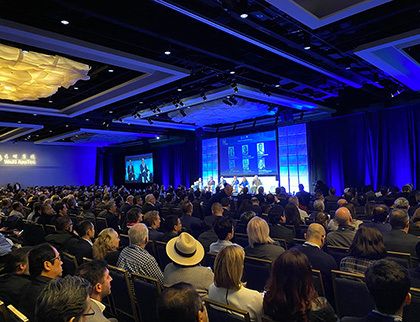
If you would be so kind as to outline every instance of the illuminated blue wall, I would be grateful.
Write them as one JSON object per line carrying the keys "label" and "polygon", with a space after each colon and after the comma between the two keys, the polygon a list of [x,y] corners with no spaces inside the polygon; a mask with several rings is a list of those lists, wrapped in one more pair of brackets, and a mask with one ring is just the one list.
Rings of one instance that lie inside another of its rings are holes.
{"label": "illuminated blue wall", "polygon": [[218,138],[212,138],[210,139],[202,139],[202,175],[203,183],[206,184],[211,175],[215,181],[218,182]]}

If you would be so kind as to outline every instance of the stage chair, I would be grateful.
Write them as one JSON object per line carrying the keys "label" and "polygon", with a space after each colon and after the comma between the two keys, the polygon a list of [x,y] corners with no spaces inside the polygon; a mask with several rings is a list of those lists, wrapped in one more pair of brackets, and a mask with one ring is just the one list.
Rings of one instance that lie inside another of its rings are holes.
{"label": "stage chair", "polygon": [[334,293],[336,313],[340,318],[346,316],[365,317],[375,306],[375,305],[364,282],[364,275],[332,270],[332,278]]}
{"label": "stage chair", "polygon": [[45,224],[44,227],[45,232],[48,236],[48,234],[52,234],[56,233],[57,230],[55,226],[53,225]]}
{"label": "stage chair", "polygon": [[248,247],[248,238],[247,234],[240,233],[236,233],[235,231],[234,238],[235,243],[236,243],[243,247],[243,248]]}
{"label": "stage chair", "polygon": [[159,297],[161,292],[161,288],[159,283],[156,279],[138,274],[132,272],[131,276],[131,280],[133,287],[134,291],[134,295],[137,311],[139,317],[141,322],[151,322],[158,321],[157,310],[157,301]]}
{"label": "stage chair", "polygon": [[133,290],[131,282],[130,283],[129,273],[123,269],[110,265],[108,265],[109,273],[113,279],[112,284],[112,291],[110,296],[111,300],[111,306],[113,310],[117,316],[119,321],[131,321],[133,320],[137,322],[139,321],[136,311],[135,301],[133,297]]}
{"label": "stage chair", "polygon": [[249,312],[236,308],[232,306],[223,304],[206,298],[203,300],[206,306],[209,318],[209,321],[237,322],[239,321],[250,322]]}
{"label": "stage chair", "polygon": [[63,262],[63,276],[70,275],[74,275],[78,267],[78,263],[76,257],[66,252],[61,252],[61,254],[60,255]]}
{"label": "stage chair", "polygon": [[420,289],[418,288],[411,288],[410,291],[411,296],[412,296],[410,305],[404,307],[403,318],[403,322],[416,322],[419,320],[420,314]]}
{"label": "stage chair", "polygon": [[247,283],[246,285],[248,288],[256,290],[260,292],[264,290],[265,286],[270,275],[271,267],[271,261],[252,257],[245,256],[244,267],[244,279]]}
{"label": "stage chair", "polygon": [[124,234],[121,234],[119,235],[120,239],[120,247],[123,248],[127,246],[129,246],[130,242],[129,241],[129,236]]}
{"label": "stage chair", "polygon": [[166,253],[166,243],[161,241],[154,241],[154,245],[157,258],[157,261],[162,271],[165,269],[166,265],[172,262],[169,258]]}
{"label": "stage chair", "polygon": [[320,271],[315,269],[312,269],[312,273],[313,283],[315,288],[318,293],[319,296],[325,297],[325,295],[326,295],[324,286],[323,279],[322,275]]}
{"label": "stage chair", "polygon": [[408,269],[410,269],[412,266],[411,254],[410,253],[406,253],[391,251],[387,251],[387,259],[393,260],[402,266]]}
{"label": "stage chair", "polygon": [[100,217],[96,217],[95,224],[95,231],[97,236],[103,229],[108,228],[108,224],[107,223],[106,218]]}
{"label": "stage chair", "polygon": [[29,320],[26,316],[12,305],[8,305],[7,307],[9,315],[7,321],[10,322],[28,322]]}
{"label": "stage chair", "polygon": [[348,256],[349,249],[347,248],[335,246],[327,246],[327,253],[329,253],[336,261],[339,267],[341,261],[344,257]]}

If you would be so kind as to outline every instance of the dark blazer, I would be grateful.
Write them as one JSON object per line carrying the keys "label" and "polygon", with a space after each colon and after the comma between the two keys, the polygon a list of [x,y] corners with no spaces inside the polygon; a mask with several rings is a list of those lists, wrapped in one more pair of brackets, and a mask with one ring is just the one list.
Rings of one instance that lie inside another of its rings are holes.
{"label": "dark blazer", "polygon": [[156,241],[154,240],[160,241],[164,235],[165,234],[157,230],[150,227],[148,227],[149,231],[149,240],[151,240]]}
{"label": "dark blazer", "polygon": [[18,306],[21,295],[22,297],[22,292],[25,288],[31,284],[31,281],[28,275],[24,275],[8,274],[0,275],[0,298],[3,302],[7,304],[11,304],[16,307]]}
{"label": "dark blazer", "polygon": [[104,260],[110,265],[115,266],[117,265],[117,263],[120,253],[120,251],[118,250],[110,252],[105,256]]}
{"label": "dark blazer", "polygon": [[52,279],[42,276],[38,276],[32,280],[30,284],[24,289],[21,295],[19,304],[17,308],[27,317],[28,317],[29,321],[34,321],[35,305],[38,297],[42,291],[51,280]]}
{"label": "dark blazer", "polygon": [[113,229],[118,232],[120,231],[119,223],[119,219],[117,215],[105,210],[106,211],[102,211],[98,216],[98,217],[102,217],[106,219],[108,227]]}
{"label": "dark blazer", "polygon": [[206,253],[209,252],[209,248],[212,243],[217,241],[218,240],[218,236],[216,234],[213,229],[206,231],[199,235],[198,240],[203,246],[205,250]]}
{"label": "dark blazer", "polygon": [[89,244],[89,242],[81,238],[77,240],[77,242],[68,247],[68,252],[76,257],[77,260],[80,265],[83,261],[83,257],[89,258],[93,258],[92,249],[92,245]]}
{"label": "dark blazer", "polygon": [[338,267],[336,262],[334,258],[330,255],[323,251],[323,250],[311,245],[305,243],[305,244],[295,247],[297,249],[303,253],[307,256],[311,264],[312,268],[319,270],[324,273],[329,273],[333,269],[337,269]]}
{"label": "dark blazer", "polygon": [[418,288],[420,288],[420,266],[415,267],[417,268],[413,268],[409,270],[409,274],[411,283],[411,287]]}
{"label": "dark blazer", "polygon": [[388,316],[385,316],[372,311],[365,317],[343,317],[341,320],[341,322],[394,322],[394,319]]}
{"label": "dark blazer", "polygon": [[180,219],[183,227],[192,233],[192,235],[196,236],[200,235],[199,234],[203,229],[204,224],[203,223],[201,220],[195,217],[187,215],[184,214]]}
{"label": "dark blazer", "polygon": [[388,223],[373,222],[369,222],[367,223],[363,223],[364,226],[378,229],[382,234],[389,232],[392,228],[390,224]]}
{"label": "dark blazer", "polygon": [[399,229],[395,229],[383,234],[384,239],[384,243],[387,250],[391,251],[404,252],[409,253],[416,258],[416,251],[415,249],[418,242],[420,242],[420,239],[415,236],[410,234],[406,234],[406,233]]}
{"label": "dark blazer", "polygon": [[270,225],[270,237],[274,238],[283,239],[284,239],[289,243],[293,242],[293,238],[295,237],[293,231],[290,229],[281,225]]}
{"label": "dark blazer", "polygon": [[145,203],[142,208],[142,212],[140,213],[145,214],[150,211],[158,210],[157,206],[155,205],[153,205],[149,203]]}
{"label": "dark blazer", "polygon": [[280,255],[285,251],[284,248],[278,245],[274,244],[254,244],[254,247],[252,248],[249,246],[245,248],[245,255],[247,256],[274,261]]}
{"label": "dark blazer", "polygon": [[77,242],[78,239],[76,235],[67,231],[57,231],[56,233],[50,234],[45,237],[45,241],[49,243],[55,247],[58,251],[68,251],[68,248],[72,245]]}

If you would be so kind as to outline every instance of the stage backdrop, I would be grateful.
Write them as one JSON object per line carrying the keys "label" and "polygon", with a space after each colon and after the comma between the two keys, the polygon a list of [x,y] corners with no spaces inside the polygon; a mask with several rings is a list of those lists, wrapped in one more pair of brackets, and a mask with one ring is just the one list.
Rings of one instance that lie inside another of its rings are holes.
{"label": "stage backdrop", "polygon": [[388,109],[376,112],[363,113],[350,116],[312,122],[307,124],[311,181],[321,180],[334,187],[341,192],[345,186],[360,186],[372,184],[375,188],[381,185],[394,185],[400,187],[405,184],[412,183],[418,188],[420,183],[420,104],[400,108]]}

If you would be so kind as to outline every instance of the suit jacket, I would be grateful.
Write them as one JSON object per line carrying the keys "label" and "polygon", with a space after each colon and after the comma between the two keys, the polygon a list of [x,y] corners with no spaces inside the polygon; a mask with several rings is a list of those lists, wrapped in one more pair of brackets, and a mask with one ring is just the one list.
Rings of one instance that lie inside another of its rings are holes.
{"label": "suit jacket", "polygon": [[337,269],[337,263],[333,257],[317,247],[305,243],[305,244],[295,247],[307,256],[311,264],[312,268],[319,270],[324,273],[329,273],[333,269]]}
{"label": "suit jacket", "polygon": [[118,322],[116,319],[112,318],[109,319],[105,317],[98,304],[91,300],[90,302],[91,304],[91,308],[95,314],[90,316],[86,316],[86,322]]}
{"label": "suit jacket", "polygon": [[262,259],[273,261],[280,255],[285,251],[281,246],[274,244],[254,244],[254,247],[252,248],[249,246],[245,248],[245,255]]}
{"label": "suit jacket", "polygon": [[11,304],[16,307],[18,306],[20,298],[24,289],[31,284],[30,278],[26,275],[8,274],[0,275],[0,299],[7,304]]}
{"label": "suit jacket", "polygon": [[353,240],[356,233],[355,228],[351,226],[340,226],[337,231],[332,231],[327,234],[326,243],[328,246],[332,246],[345,247],[349,248]]}
{"label": "suit jacket", "polygon": [[379,314],[379,313],[372,311],[365,317],[343,317],[340,322],[394,322],[394,320],[392,317]]}
{"label": "suit jacket", "polygon": [[199,219],[195,217],[187,215],[183,215],[180,219],[182,223],[182,226],[186,228],[187,230],[191,232],[191,234],[197,237],[202,230],[203,230],[204,226],[203,222]]}
{"label": "suit jacket", "polygon": [[288,228],[281,225],[270,225],[270,237],[274,238],[283,239],[284,239],[289,243],[293,242],[294,234],[292,230]]}
{"label": "suit jacket", "polygon": [[156,206],[156,205],[151,204],[149,203],[145,203],[142,208],[142,214],[145,214],[150,211],[157,210],[158,210]]}
{"label": "suit jacket", "polygon": [[50,234],[45,237],[45,240],[49,243],[53,245],[58,251],[68,251],[68,248],[73,246],[72,245],[78,241],[77,236],[67,231],[57,231],[56,233]]}
{"label": "suit jacket", "polygon": [[42,291],[51,280],[52,279],[42,276],[38,276],[32,280],[30,284],[24,289],[21,295],[19,304],[17,308],[25,315],[28,317],[29,321],[34,321],[35,305],[38,297]]}
{"label": "suit jacket", "polygon": [[387,250],[392,251],[411,253],[411,256],[417,257],[415,248],[420,239],[415,236],[410,234],[406,234],[406,233],[399,229],[395,229],[383,234],[384,239],[384,243]]}
{"label": "suit jacket", "polygon": [[80,265],[83,261],[83,257],[89,258],[93,258],[92,249],[92,245],[87,241],[81,238],[76,242],[69,247],[68,248],[68,252],[76,257],[77,260]]}
{"label": "suit jacket", "polygon": [[156,241],[154,240],[160,241],[164,235],[164,233],[150,227],[148,227],[149,231],[149,240],[151,240]]}

